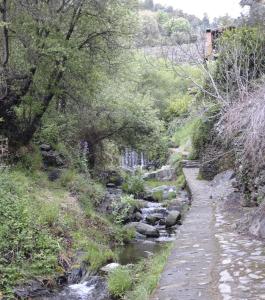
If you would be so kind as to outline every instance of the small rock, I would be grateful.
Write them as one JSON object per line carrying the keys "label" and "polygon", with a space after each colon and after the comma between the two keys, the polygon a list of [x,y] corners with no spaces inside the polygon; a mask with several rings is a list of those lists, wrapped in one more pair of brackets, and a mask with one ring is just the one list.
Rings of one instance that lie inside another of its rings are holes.
{"label": "small rock", "polygon": [[52,147],[50,145],[46,144],[42,144],[41,146],[40,144],[40,150],[43,151],[48,151],[52,150]]}
{"label": "small rock", "polygon": [[37,298],[49,296],[51,292],[50,290],[45,287],[42,283],[38,281],[32,280],[25,284],[15,288],[14,291],[15,296],[20,299],[29,299],[39,297]]}
{"label": "small rock", "polygon": [[41,152],[43,159],[44,164],[47,166],[52,166],[59,167],[64,165],[64,160],[61,154],[56,151],[49,150],[51,151],[43,151]]}
{"label": "small rock", "polygon": [[48,175],[48,179],[53,182],[54,181],[58,180],[60,178],[61,174],[61,170],[59,169],[55,169],[51,171],[50,171]]}
{"label": "small rock", "polygon": [[121,266],[119,263],[111,263],[105,266],[100,269],[102,272],[109,273]]}
{"label": "small rock", "polygon": [[116,185],[113,183],[107,183],[106,186],[108,188],[116,188]]}
{"label": "small rock", "polygon": [[159,225],[163,226],[167,224],[166,223],[165,219],[161,219],[160,221],[159,219]]}
{"label": "small rock", "polygon": [[137,222],[141,221],[142,219],[143,218],[141,213],[140,212],[136,212],[133,217],[133,219]]}

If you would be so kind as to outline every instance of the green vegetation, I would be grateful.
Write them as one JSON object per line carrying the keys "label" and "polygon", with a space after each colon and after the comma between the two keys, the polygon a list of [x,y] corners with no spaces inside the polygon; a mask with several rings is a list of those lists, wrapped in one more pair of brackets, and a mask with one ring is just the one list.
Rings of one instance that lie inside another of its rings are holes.
{"label": "green vegetation", "polygon": [[118,224],[122,225],[121,224],[125,223],[126,219],[127,221],[129,215],[131,211],[132,213],[135,209],[139,209],[140,207],[139,201],[135,200],[133,196],[131,195],[125,195],[127,196],[122,196],[121,199],[117,199],[117,200],[112,202],[112,210],[113,208],[112,214],[114,222],[114,223]]}
{"label": "green vegetation", "polygon": [[22,279],[45,274],[53,274],[56,270],[57,264],[57,258],[62,250],[59,243],[59,238],[51,235],[51,227],[57,219],[58,215],[58,210],[45,207],[40,211],[33,206],[32,201],[35,200],[28,191],[30,187],[30,180],[18,171],[9,172],[5,170],[0,177],[0,216],[1,220],[0,235],[0,267],[1,271],[0,276],[0,287],[1,291],[8,293],[12,291],[11,289],[12,285]]}
{"label": "green vegetation", "polygon": [[[84,259],[91,271],[97,271],[103,264],[118,259],[112,244],[122,244],[134,237],[135,231],[122,228],[131,212],[140,208],[136,200],[144,195],[145,187],[154,188],[163,185],[173,185],[180,189],[186,187],[180,161],[185,157],[201,159],[207,147],[221,137],[216,127],[217,121],[231,139],[219,144],[234,147],[244,144],[244,152],[248,154],[248,145],[252,145],[248,158],[264,157],[259,139],[263,132],[264,116],[259,115],[258,122],[242,114],[257,115],[264,110],[262,96],[256,114],[250,113],[249,103],[245,103],[246,110],[240,106],[254,89],[253,80],[260,79],[264,71],[264,34],[256,27],[247,26],[225,31],[217,41],[219,55],[216,61],[180,64],[144,53],[134,46],[168,46],[195,43],[199,27],[204,30],[211,24],[206,14],[202,20],[178,10],[156,4],[151,0],[138,2],[133,0],[97,1],[38,1],[27,3],[13,0],[0,2],[1,71],[0,90],[0,135],[9,139],[9,157],[5,164],[11,163],[13,167],[0,173],[0,294],[12,296],[12,287],[32,278],[52,279],[70,270],[76,252],[85,252]],[[122,267],[109,275],[109,286],[113,296],[136,300],[146,299],[155,286],[169,250],[137,265],[134,271]],[[127,147],[144,153],[153,166],[158,167],[168,162],[169,153],[177,152],[173,148],[179,147],[178,153],[172,155],[169,162],[176,170],[177,180],[172,182],[144,181],[140,175],[120,177],[120,154]],[[106,178],[122,184],[123,196],[109,203],[104,203]],[[225,17],[214,20],[215,26],[233,24],[230,17]],[[163,201],[163,193],[159,191],[152,196],[158,201]],[[258,141],[252,142],[252,132],[261,132],[255,136]],[[251,133],[242,136],[242,132],[251,127]],[[113,214],[105,215],[107,209],[113,209]],[[48,151],[40,151],[40,145],[47,147]],[[177,197],[175,193],[170,193],[169,198]],[[253,124],[258,124],[259,131]]]}
{"label": "green vegetation", "polygon": [[142,177],[140,176],[127,176],[125,179],[125,181],[122,186],[123,191],[129,194],[131,194],[137,197],[144,193],[144,181]]}
{"label": "green vegetation", "polygon": [[111,272],[108,277],[108,287],[111,294],[116,297],[120,297],[124,296],[126,292],[132,288],[133,283],[132,272],[128,269],[125,267],[119,267]]}
{"label": "green vegetation", "polygon": [[191,139],[193,135],[193,133],[198,124],[198,120],[196,118],[194,119],[185,121],[185,122],[183,125],[183,126],[176,130],[176,131],[173,136],[172,140],[173,140],[175,144],[182,148],[184,151],[188,151],[189,152],[192,150]]}
{"label": "green vegetation", "polygon": [[153,199],[157,202],[162,202],[163,200],[163,191],[156,191],[152,193],[152,195]]}
{"label": "green vegetation", "polygon": [[153,257],[142,261],[131,267],[122,267],[117,269],[110,273],[108,280],[108,284],[110,291],[113,296],[124,297],[124,299],[133,300],[148,300],[152,292],[156,287],[162,271],[166,262],[172,247],[173,246],[169,245],[162,251]]}
{"label": "green vegetation", "polygon": [[81,250],[86,253],[84,258],[91,270],[97,270],[107,262],[116,259],[116,255],[110,248],[110,244],[126,242],[134,236],[132,232],[113,224],[105,217],[97,213],[94,208],[99,192],[102,196],[102,187],[98,190],[98,185],[80,175],[67,181],[68,187],[78,193],[76,197],[70,196],[68,191],[61,183],[65,185],[65,181],[54,183],[48,181],[43,173],[35,173],[30,176],[26,175],[24,171],[16,169],[3,171],[0,177],[0,215],[2,222],[0,228],[0,253],[1,257],[0,264],[0,290],[6,294],[12,294],[12,287],[18,283],[36,276],[54,277],[63,273],[74,255],[74,251]]}
{"label": "green vegetation", "polygon": [[150,179],[145,181],[146,186],[150,188],[155,188],[163,185],[172,186],[176,186],[176,181],[160,181],[156,179]]}
{"label": "green vegetation", "polygon": [[208,111],[200,118],[195,121],[194,125],[194,129],[192,135],[192,141],[193,149],[192,154],[195,159],[200,157],[206,146],[207,145],[213,140],[213,129],[214,125],[218,119],[219,107],[218,105],[214,105],[211,107],[209,107]]}

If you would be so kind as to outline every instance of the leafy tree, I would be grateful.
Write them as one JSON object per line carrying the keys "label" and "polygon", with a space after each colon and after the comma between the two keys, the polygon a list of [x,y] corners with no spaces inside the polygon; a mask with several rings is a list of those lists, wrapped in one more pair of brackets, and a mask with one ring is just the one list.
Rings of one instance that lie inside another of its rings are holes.
{"label": "leafy tree", "polygon": [[28,143],[40,125],[42,117],[54,99],[60,99],[68,80],[71,76],[69,72],[73,64],[80,68],[79,77],[80,84],[82,81],[83,64],[86,63],[86,69],[96,63],[107,63],[111,61],[112,57],[116,56],[121,46],[125,46],[123,36],[132,34],[133,18],[132,8],[136,5],[134,1],[109,0],[103,1],[83,0],[69,1],[65,0],[39,1],[13,1],[1,0],[0,5],[1,29],[2,42],[1,47],[2,56],[0,68],[1,72],[0,89],[1,93],[0,102],[0,131],[10,139],[11,146],[15,148]]}
{"label": "leafy tree", "polygon": [[191,28],[189,21],[187,19],[183,18],[179,17],[181,18],[174,19],[176,18],[171,18],[165,25],[166,31],[169,36],[171,36],[179,32],[188,32],[192,29]]}
{"label": "leafy tree", "polygon": [[86,73],[82,71],[83,81],[81,85],[79,78],[80,67],[75,65],[71,65],[71,80],[66,77],[65,87],[65,91],[63,95],[66,105],[62,108],[56,109],[56,101],[50,108],[45,115],[44,124],[55,124],[52,128],[59,128],[59,140],[75,150],[81,141],[85,141],[88,146],[87,158],[91,167],[100,166],[103,162],[102,157],[105,152],[105,148],[109,141],[119,146],[129,146],[139,149],[148,151],[153,149],[156,141],[158,141],[163,130],[163,124],[158,117],[159,116],[156,105],[152,98],[147,94],[143,93],[138,87],[140,81],[139,64],[130,62],[132,57],[128,54],[124,56],[125,61],[121,64],[116,65],[115,74],[104,65],[96,65],[87,69],[85,63],[82,67]]}
{"label": "leafy tree", "polygon": [[144,13],[140,15],[140,31],[137,36],[137,41],[139,46],[152,46],[158,44],[160,36],[160,32],[159,27],[157,20],[153,14]]}

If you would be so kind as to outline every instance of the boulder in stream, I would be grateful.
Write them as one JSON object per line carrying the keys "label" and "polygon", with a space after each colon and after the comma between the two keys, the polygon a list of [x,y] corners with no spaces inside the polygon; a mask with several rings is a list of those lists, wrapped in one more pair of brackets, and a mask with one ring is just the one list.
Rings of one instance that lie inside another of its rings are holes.
{"label": "boulder in stream", "polygon": [[181,217],[181,215],[179,211],[175,210],[176,211],[170,211],[165,221],[166,221],[166,227],[171,227],[175,225],[180,221]]}
{"label": "boulder in stream", "polygon": [[155,225],[158,221],[164,218],[164,215],[160,213],[156,213],[148,215],[146,217],[146,222],[151,225]]}
{"label": "boulder in stream", "polygon": [[27,283],[23,285],[19,286],[14,289],[14,293],[17,298],[22,299],[29,299],[39,297],[47,297],[51,295],[51,291],[44,286],[42,282],[36,280],[32,280]]}
{"label": "boulder in stream", "polygon": [[129,228],[135,228],[136,231],[141,234],[146,236],[147,237],[159,237],[159,232],[157,228],[153,226],[144,223],[136,222],[132,222],[134,223],[130,223],[126,226]]}

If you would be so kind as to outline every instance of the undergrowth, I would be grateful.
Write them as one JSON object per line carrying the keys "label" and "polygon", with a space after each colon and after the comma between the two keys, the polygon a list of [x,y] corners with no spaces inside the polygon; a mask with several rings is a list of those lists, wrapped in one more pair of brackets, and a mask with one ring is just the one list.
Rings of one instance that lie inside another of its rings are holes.
{"label": "undergrowth", "polygon": [[105,263],[116,260],[116,253],[110,249],[113,244],[120,244],[133,238],[132,232],[112,223],[107,217],[98,213],[95,209],[104,193],[103,187],[89,178],[68,170],[59,182],[50,182],[47,178],[47,174],[40,171],[35,171],[30,174],[21,169],[6,170],[0,174],[0,293],[13,300],[13,287],[35,277],[42,278],[54,278],[58,275],[64,274],[77,252],[81,250],[90,270],[96,271]]}

